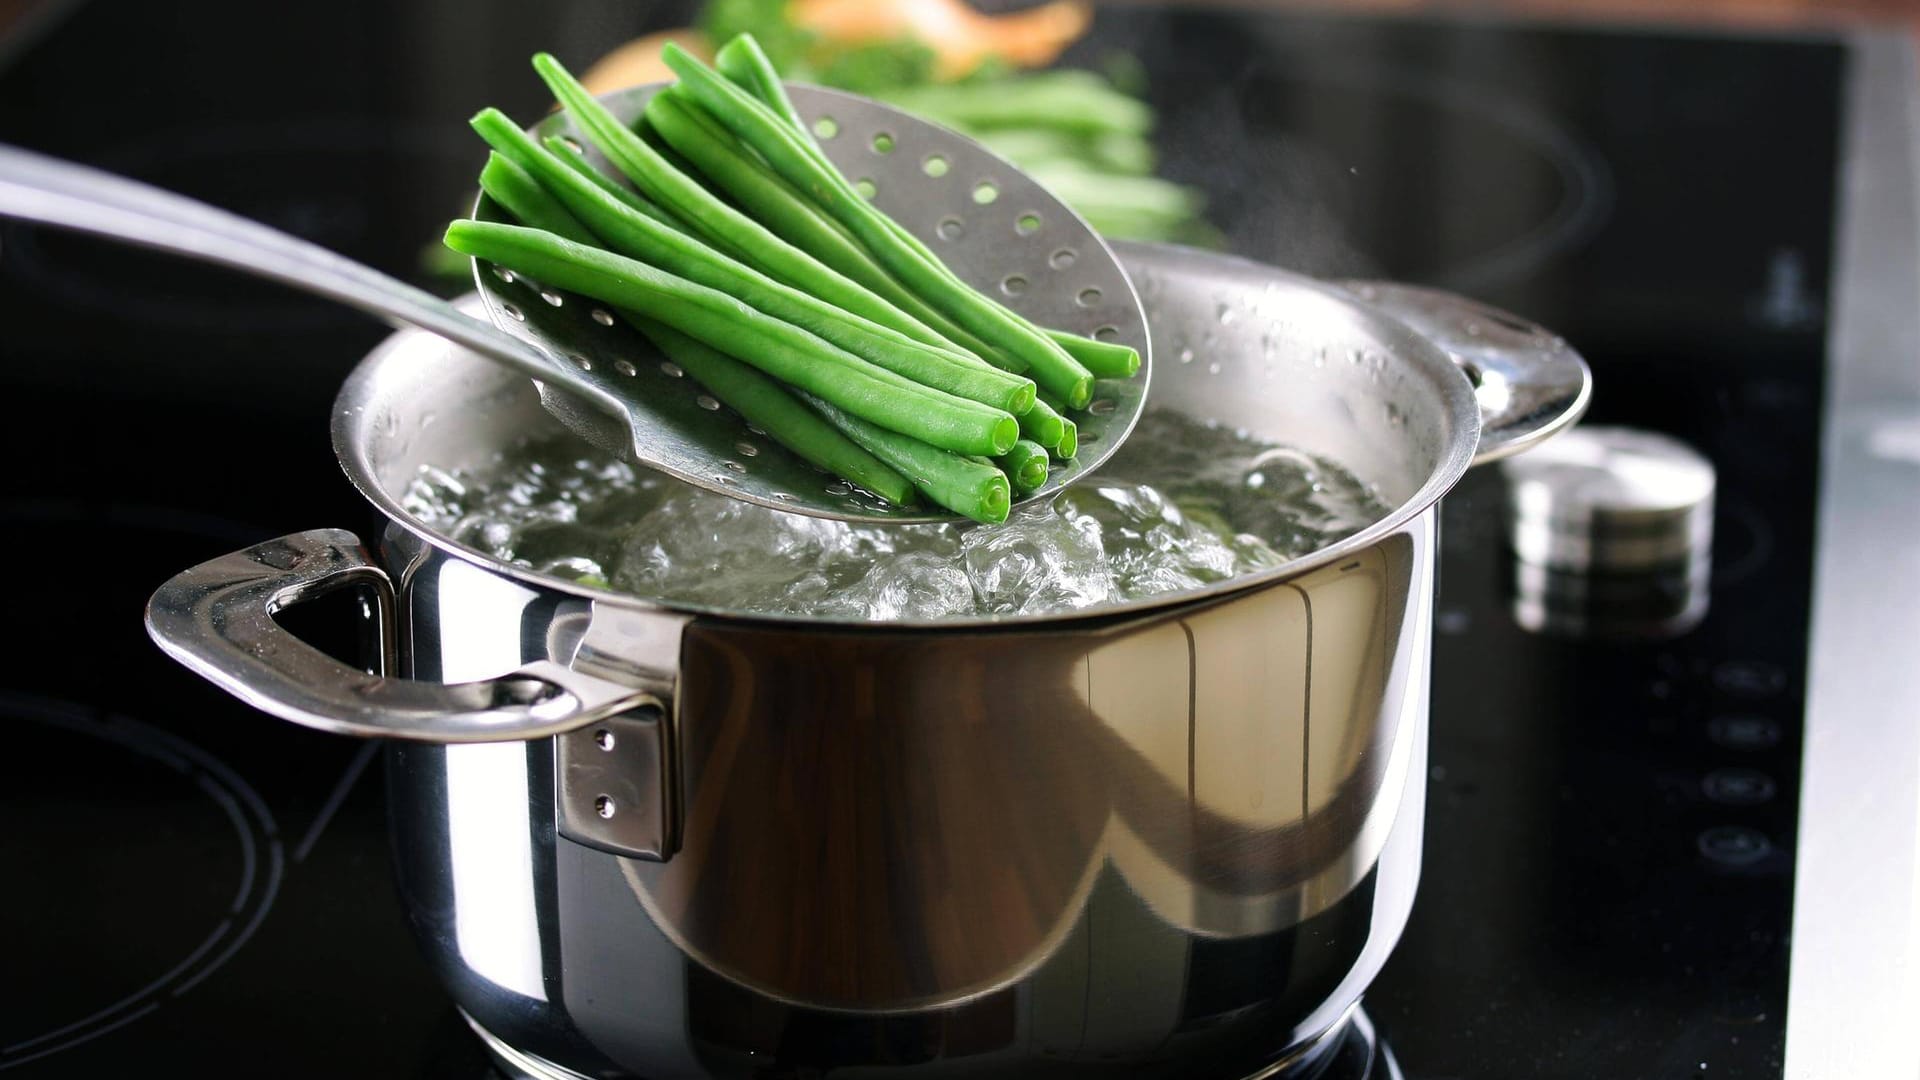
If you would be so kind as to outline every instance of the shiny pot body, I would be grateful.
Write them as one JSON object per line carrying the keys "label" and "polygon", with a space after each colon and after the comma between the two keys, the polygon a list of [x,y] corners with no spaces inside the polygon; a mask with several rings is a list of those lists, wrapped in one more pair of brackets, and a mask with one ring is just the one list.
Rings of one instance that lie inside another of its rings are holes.
{"label": "shiny pot body", "polygon": [[[1337,1023],[1385,959],[1409,912],[1419,861],[1433,514],[1426,513],[1342,563],[1235,597],[1089,626],[949,633],[791,629],[695,619],[682,633],[673,735],[682,813],[676,851],[663,862],[621,857],[560,836],[554,817],[556,740],[447,746],[396,742],[388,752],[392,819],[402,896],[440,976],[475,1023],[512,1046],[584,1073],[650,1078],[802,1075],[844,1067],[861,1075],[1248,1077]],[[541,658],[573,601],[493,575],[396,532],[385,552],[394,568],[414,566],[401,595],[417,678],[481,679]]]}
{"label": "shiny pot body", "polygon": [[[1275,569],[1184,593],[1058,615],[876,625],[752,615],[642,600],[544,576],[459,544],[412,516],[400,495],[423,466],[476,463],[519,435],[559,429],[527,381],[417,332],[396,335],[361,365],[342,392],[334,439],[347,473],[387,519],[376,553],[339,530],[296,534],[188,570],[155,594],[147,620],[161,646],[199,673],[277,716],[334,732],[386,737],[397,876],[407,911],[438,974],[498,1057],[526,1075],[677,1078],[780,1076],[1239,1077],[1293,1075],[1352,1011],[1405,924],[1419,871],[1436,502],[1475,459],[1518,448],[1573,420],[1586,402],[1586,370],[1551,337],[1473,306],[1442,307],[1476,344],[1523,332],[1546,342],[1571,391],[1533,394],[1528,365],[1440,346],[1448,327],[1384,315],[1365,289],[1347,290],[1238,260],[1177,249],[1120,246],[1155,338],[1154,402],[1340,461],[1397,509],[1359,534]],[[381,670],[353,671],[293,639],[271,620],[276,609],[343,585],[370,589],[384,649]],[[1466,366],[1507,410],[1483,409]]]}

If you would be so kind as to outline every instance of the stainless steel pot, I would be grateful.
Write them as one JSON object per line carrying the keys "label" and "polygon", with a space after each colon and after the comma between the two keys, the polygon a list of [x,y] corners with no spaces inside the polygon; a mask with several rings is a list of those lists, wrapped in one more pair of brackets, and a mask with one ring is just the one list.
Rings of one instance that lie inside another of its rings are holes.
{"label": "stainless steel pot", "polygon": [[[502,1060],[527,1075],[672,1078],[822,1075],[1231,1078],[1277,1075],[1309,1059],[1350,1013],[1404,926],[1419,868],[1436,502],[1473,461],[1517,448],[1573,421],[1586,403],[1586,368],[1550,336],[1458,300],[1398,288],[1339,288],[1237,260],[1177,249],[1121,248],[1148,307],[1158,359],[1155,401],[1333,457],[1375,485],[1396,511],[1354,537],[1269,572],[1189,593],[1064,616],[873,626],[671,607],[556,580],[464,548],[409,516],[397,498],[423,465],[478,461],[508,438],[553,426],[529,382],[417,332],[397,334],[359,366],[340,396],[334,440],[347,474],[387,520],[377,555],[340,530],[290,535],[187,571],[155,594],[147,620],[159,644],[196,671],[274,715],[337,733],[391,737],[388,774],[399,888],[426,951],[455,999]],[[278,629],[271,613],[327,589],[370,587],[390,675],[352,671]],[[1486,436],[1475,388],[1498,408]]]}

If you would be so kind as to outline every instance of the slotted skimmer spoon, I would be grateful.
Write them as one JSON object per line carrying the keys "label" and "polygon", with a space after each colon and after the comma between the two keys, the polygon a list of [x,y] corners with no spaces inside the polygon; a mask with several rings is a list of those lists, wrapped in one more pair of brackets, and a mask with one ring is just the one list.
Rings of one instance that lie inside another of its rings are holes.
{"label": "slotted skimmer spoon", "polygon": [[[448,302],[318,246],[202,203],[104,172],[9,147],[0,147],[0,214],[107,236],[270,278],[435,333],[536,379],[546,407],[577,433],[623,457],[717,493],[786,511],[856,521],[905,523],[958,520],[940,507],[898,508],[820,471],[749,428],[668,363],[646,340],[592,301],[557,292],[498,268],[476,265],[476,278],[492,324],[473,318]],[[789,93],[834,163],[883,210],[936,251],[960,277],[1042,326],[1123,342],[1141,351],[1142,370],[1130,380],[1100,380],[1089,410],[1078,416],[1080,451],[1074,462],[1055,463],[1045,486],[1015,503],[1049,495],[1105,461],[1132,429],[1141,411],[1151,371],[1147,330],[1139,299],[1111,250],[1086,223],[1024,174],[967,138],[874,101],[796,84]],[[634,122],[657,86],[618,91],[601,99],[625,122]],[[584,145],[564,114],[554,114],[534,128],[536,136],[564,135]],[[501,219],[482,197],[475,216]]]}

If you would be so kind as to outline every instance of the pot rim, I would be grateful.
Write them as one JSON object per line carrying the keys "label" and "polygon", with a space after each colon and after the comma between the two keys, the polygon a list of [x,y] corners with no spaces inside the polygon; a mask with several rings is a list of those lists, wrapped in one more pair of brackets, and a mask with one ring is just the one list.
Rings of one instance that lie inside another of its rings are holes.
{"label": "pot rim", "polygon": [[[389,520],[444,553],[533,587],[634,610],[668,612],[785,627],[883,630],[1030,630],[1038,626],[1109,620],[1215,600],[1292,579],[1338,561],[1389,536],[1426,511],[1457,483],[1472,462],[1480,438],[1481,415],[1471,381],[1438,346],[1408,334],[1410,348],[1394,353],[1397,360],[1414,365],[1439,397],[1454,434],[1421,487],[1387,514],[1347,538],[1265,570],[1187,590],[1057,612],[873,621],[811,615],[752,612],[711,605],[649,598],[548,575],[501,560],[444,535],[412,516],[376,478],[365,447],[353,440],[356,417],[371,396],[372,374],[400,337],[424,332],[404,329],[382,341],[352,370],[336,398],[330,432],[336,457],[353,486]],[[1122,257],[1159,254],[1172,258],[1203,258],[1279,276],[1378,318],[1386,318],[1339,288],[1319,279],[1242,258],[1168,244],[1115,241],[1110,243]]]}

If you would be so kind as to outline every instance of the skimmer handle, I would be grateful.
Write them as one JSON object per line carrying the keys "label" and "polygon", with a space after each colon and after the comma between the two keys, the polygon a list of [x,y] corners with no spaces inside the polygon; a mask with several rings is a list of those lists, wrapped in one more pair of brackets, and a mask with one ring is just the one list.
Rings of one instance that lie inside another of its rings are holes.
{"label": "skimmer handle", "polygon": [[0,214],[85,232],[220,265],[283,283],[446,338],[542,382],[556,384],[624,422],[626,411],[606,390],[579,375],[571,365],[462,312],[438,297],[314,244],[206,204],[132,180],[10,146],[0,145]]}

